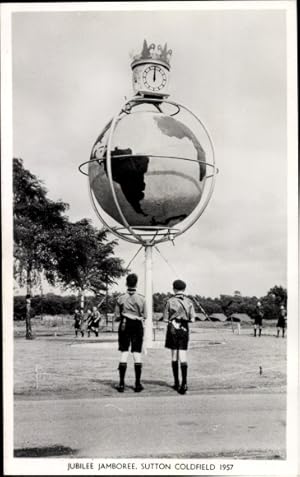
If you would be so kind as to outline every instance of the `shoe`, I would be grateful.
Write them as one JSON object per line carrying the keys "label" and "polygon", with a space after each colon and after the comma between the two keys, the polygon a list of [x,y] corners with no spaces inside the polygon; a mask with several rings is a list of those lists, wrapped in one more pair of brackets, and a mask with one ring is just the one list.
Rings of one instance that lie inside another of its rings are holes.
{"label": "shoe", "polygon": [[135,392],[139,392],[143,391],[144,387],[140,384],[139,384],[135,386],[134,390]]}
{"label": "shoe", "polygon": [[187,385],[183,385],[179,388],[178,393],[183,395],[187,392],[188,388]]}
{"label": "shoe", "polygon": [[172,389],[176,390],[174,391],[179,391],[180,386],[178,385],[180,384],[174,384],[172,387]]}
{"label": "shoe", "polygon": [[117,392],[123,393],[124,391],[125,386],[123,385],[118,385],[116,389],[119,391]]}

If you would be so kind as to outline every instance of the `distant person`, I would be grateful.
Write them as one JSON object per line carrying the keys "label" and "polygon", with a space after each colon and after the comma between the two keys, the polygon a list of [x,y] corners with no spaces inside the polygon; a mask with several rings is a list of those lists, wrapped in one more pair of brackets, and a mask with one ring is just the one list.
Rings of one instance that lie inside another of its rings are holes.
{"label": "distant person", "polygon": [[[226,316],[227,320],[231,319],[232,331],[234,334],[233,318],[232,314],[231,314],[229,309],[231,305],[233,302],[233,300],[231,300],[226,303],[228,304],[221,304],[222,311],[225,316]],[[237,319],[236,322],[236,326],[237,334],[240,335],[241,331],[241,325],[239,319]]]}
{"label": "distant person", "polygon": [[74,320],[75,336],[77,337],[79,332],[80,332],[82,337],[84,336],[84,332],[82,327],[83,325],[83,318],[81,310],[75,309],[74,316]]}
{"label": "distant person", "polygon": [[[185,394],[188,390],[187,381],[187,374],[188,368],[187,357],[187,353],[189,338],[189,322],[195,321],[195,312],[193,304],[189,298],[184,295],[186,284],[181,280],[175,280],[173,283],[173,289],[174,295],[167,301],[164,312],[164,321],[168,321],[166,336],[165,347],[171,350],[171,363],[174,380],[173,388],[181,394]],[[179,363],[180,361],[181,374],[182,380],[180,386],[179,379]]]}
{"label": "distant person", "polygon": [[88,308],[85,318],[86,329],[88,337],[90,337],[90,335],[92,328],[93,317],[92,316],[92,311],[89,309]]}
{"label": "distant person", "polygon": [[259,332],[259,334],[258,335],[260,338],[262,331],[262,327],[263,323],[264,313],[263,307],[260,301],[258,301],[256,307],[255,311],[254,324],[254,337],[256,337],[257,335],[257,328]]}
{"label": "distant person", "polygon": [[118,338],[119,350],[121,354],[119,365],[119,384],[117,388],[118,392],[124,392],[125,384],[125,376],[127,368],[127,364],[129,349],[133,355],[135,375],[135,392],[140,392],[144,389],[141,383],[142,365],[141,355],[143,342],[144,333],[145,307],[145,298],[136,292],[138,278],[136,274],[132,273],[126,277],[127,292],[118,298],[115,309],[115,319],[120,322],[118,333]]}
{"label": "distant person", "polygon": [[228,301],[226,304],[221,304],[222,311],[225,316],[227,317],[225,318],[229,318],[230,314],[230,313],[229,309],[231,305],[233,302],[233,300]]}
{"label": "distant person", "polygon": [[287,315],[286,310],[284,305],[281,305],[280,308],[280,315],[277,324],[277,337],[279,337],[280,333],[280,329],[282,332],[282,338],[284,338],[286,326],[286,319]]}
{"label": "distant person", "polygon": [[91,331],[93,331],[94,332],[96,337],[98,337],[99,331],[99,327],[101,319],[101,315],[96,306],[94,306],[92,310],[91,319]]}

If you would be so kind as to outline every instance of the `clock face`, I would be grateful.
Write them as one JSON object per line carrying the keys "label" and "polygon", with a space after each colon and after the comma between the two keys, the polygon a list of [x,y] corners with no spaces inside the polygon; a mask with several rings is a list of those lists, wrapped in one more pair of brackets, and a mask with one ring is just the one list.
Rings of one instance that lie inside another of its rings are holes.
{"label": "clock face", "polygon": [[144,70],[142,74],[142,80],[143,86],[147,88],[147,90],[154,92],[158,92],[162,91],[165,87],[167,83],[167,75],[163,67],[156,65],[148,65]]}

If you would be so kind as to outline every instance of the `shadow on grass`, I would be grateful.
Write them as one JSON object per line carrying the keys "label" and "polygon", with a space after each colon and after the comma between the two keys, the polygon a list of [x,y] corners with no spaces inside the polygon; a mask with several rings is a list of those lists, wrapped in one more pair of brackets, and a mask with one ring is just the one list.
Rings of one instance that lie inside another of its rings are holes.
{"label": "shadow on grass", "polygon": [[58,445],[54,445],[56,446],[41,447],[23,448],[14,450],[14,457],[49,457],[70,456],[74,456],[78,451],[69,447]]}
{"label": "shadow on grass", "polygon": [[[173,391],[172,385],[169,384],[164,381],[158,380],[142,380],[142,383],[145,389],[145,391],[147,390],[148,386],[154,386],[159,388],[163,388],[167,390],[171,390]],[[134,390],[134,386],[127,386],[130,388]]]}
{"label": "shadow on grass", "polygon": [[106,386],[112,389],[115,389],[117,385],[116,381],[109,380],[95,379],[90,379],[89,381],[94,383]]}
{"label": "shadow on grass", "polygon": [[[160,380],[142,380],[142,384],[146,386],[148,385],[153,386],[169,389],[172,389],[172,386],[164,381]],[[91,379],[90,382],[91,382],[106,386],[110,388],[115,390],[117,388],[118,384],[116,381],[108,380],[95,379]],[[126,384],[126,387],[129,388],[134,389],[134,386],[131,386]]]}
{"label": "shadow on grass", "polygon": [[160,380],[142,380],[142,382],[146,385],[150,385],[157,386],[165,388],[172,388],[172,386],[164,381]]}

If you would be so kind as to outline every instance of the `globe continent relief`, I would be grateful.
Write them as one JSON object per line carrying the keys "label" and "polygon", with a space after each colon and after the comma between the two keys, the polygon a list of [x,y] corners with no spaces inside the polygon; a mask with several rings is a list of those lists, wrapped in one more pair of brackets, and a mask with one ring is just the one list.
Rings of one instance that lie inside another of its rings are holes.
{"label": "globe continent relief", "polygon": [[[111,165],[113,184],[118,202],[128,224],[132,227],[138,226],[143,227],[172,227],[187,218],[200,202],[205,184],[206,176],[205,152],[194,133],[183,123],[168,115],[146,111],[139,111],[125,115],[119,119],[114,130],[111,143]],[[108,177],[106,156],[107,152],[107,143],[111,124],[109,123],[98,138],[92,150],[89,166],[89,182],[94,196],[100,207],[119,224],[124,225],[122,219],[114,201]]]}

